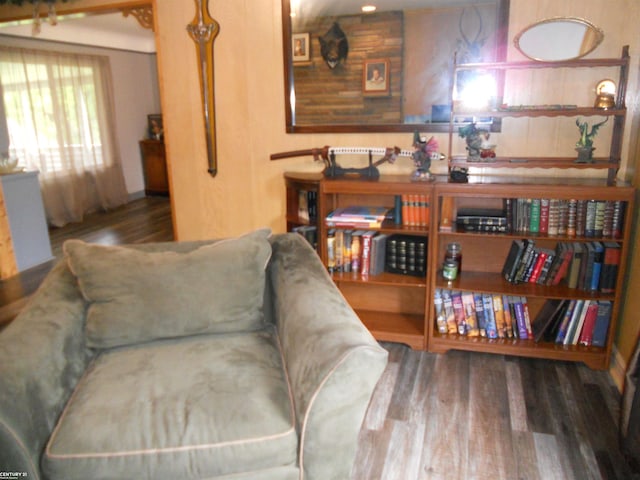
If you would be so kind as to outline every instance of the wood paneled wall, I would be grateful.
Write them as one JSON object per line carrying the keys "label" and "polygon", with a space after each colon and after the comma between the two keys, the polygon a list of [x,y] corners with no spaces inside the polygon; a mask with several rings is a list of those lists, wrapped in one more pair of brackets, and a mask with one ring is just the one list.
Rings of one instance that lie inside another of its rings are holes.
{"label": "wood paneled wall", "polygon": [[[401,11],[368,15],[353,15],[337,17],[321,17],[310,23],[294,25],[294,33],[310,33],[310,61],[294,66],[294,79],[297,93],[296,104],[296,123],[300,125],[313,124],[361,124],[364,117],[368,123],[399,123],[403,117],[401,100],[402,95],[403,43],[403,16]],[[332,69],[329,68],[322,57],[318,38],[323,36],[336,21],[347,36],[349,48],[347,60]],[[386,96],[366,96],[363,91],[363,74],[364,62],[368,59],[389,59],[389,66],[390,95]]]}

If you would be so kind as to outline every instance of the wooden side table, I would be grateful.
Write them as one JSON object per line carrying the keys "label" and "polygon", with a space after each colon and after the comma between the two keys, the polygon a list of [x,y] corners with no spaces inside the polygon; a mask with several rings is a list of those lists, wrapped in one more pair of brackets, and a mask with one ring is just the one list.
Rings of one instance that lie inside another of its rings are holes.
{"label": "wooden side table", "polygon": [[145,195],[169,195],[169,190],[164,141],[159,140],[147,139],[139,141],[143,165],[143,169],[145,181]]}

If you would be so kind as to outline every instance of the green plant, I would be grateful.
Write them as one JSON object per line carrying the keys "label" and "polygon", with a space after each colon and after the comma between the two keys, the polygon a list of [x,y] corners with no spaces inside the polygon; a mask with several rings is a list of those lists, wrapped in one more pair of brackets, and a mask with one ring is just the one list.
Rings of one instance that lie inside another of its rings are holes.
{"label": "green plant", "polygon": [[576,119],[576,125],[578,126],[580,133],[580,137],[576,144],[577,148],[593,148],[593,140],[597,134],[600,127],[608,121],[608,116],[605,120],[592,126],[589,132],[589,126],[587,122],[580,122],[580,118]]}

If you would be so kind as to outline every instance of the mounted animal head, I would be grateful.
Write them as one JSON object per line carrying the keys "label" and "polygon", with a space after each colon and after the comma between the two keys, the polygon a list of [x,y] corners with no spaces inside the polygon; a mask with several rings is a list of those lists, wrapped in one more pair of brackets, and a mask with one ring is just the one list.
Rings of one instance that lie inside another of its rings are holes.
{"label": "mounted animal head", "polygon": [[[477,6],[473,6],[473,11],[475,15],[468,15],[468,10],[464,7],[459,18],[459,31],[462,38],[457,40],[457,63],[469,63],[480,62],[483,60],[482,55],[482,49],[487,38],[481,38],[483,30],[483,22],[481,13]],[[472,38],[465,33],[465,27],[476,30],[475,36]]]}
{"label": "mounted animal head", "polygon": [[348,42],[345,34],[336,21],[332,26],[319,40],[321,48],[321,54],[330,69],[334,69],[337,65],[346,60],[348,53]]}

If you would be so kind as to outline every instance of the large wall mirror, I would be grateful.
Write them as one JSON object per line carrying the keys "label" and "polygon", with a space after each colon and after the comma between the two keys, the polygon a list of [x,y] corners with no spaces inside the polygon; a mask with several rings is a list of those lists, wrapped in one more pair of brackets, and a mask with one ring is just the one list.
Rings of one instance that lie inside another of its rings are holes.
{"label": "large wall mirror", "polygon": [[[290,0],[282,0],[284,50],[286,127],[288,133],[375,132],[400,132],[404,131],[447,132],[451,94],[451,68],[456,54],[458,63],[505,61],[507,44],[509,0]],[[373,13],[363,13],[362,7],[365,3],[377,7]]]}

